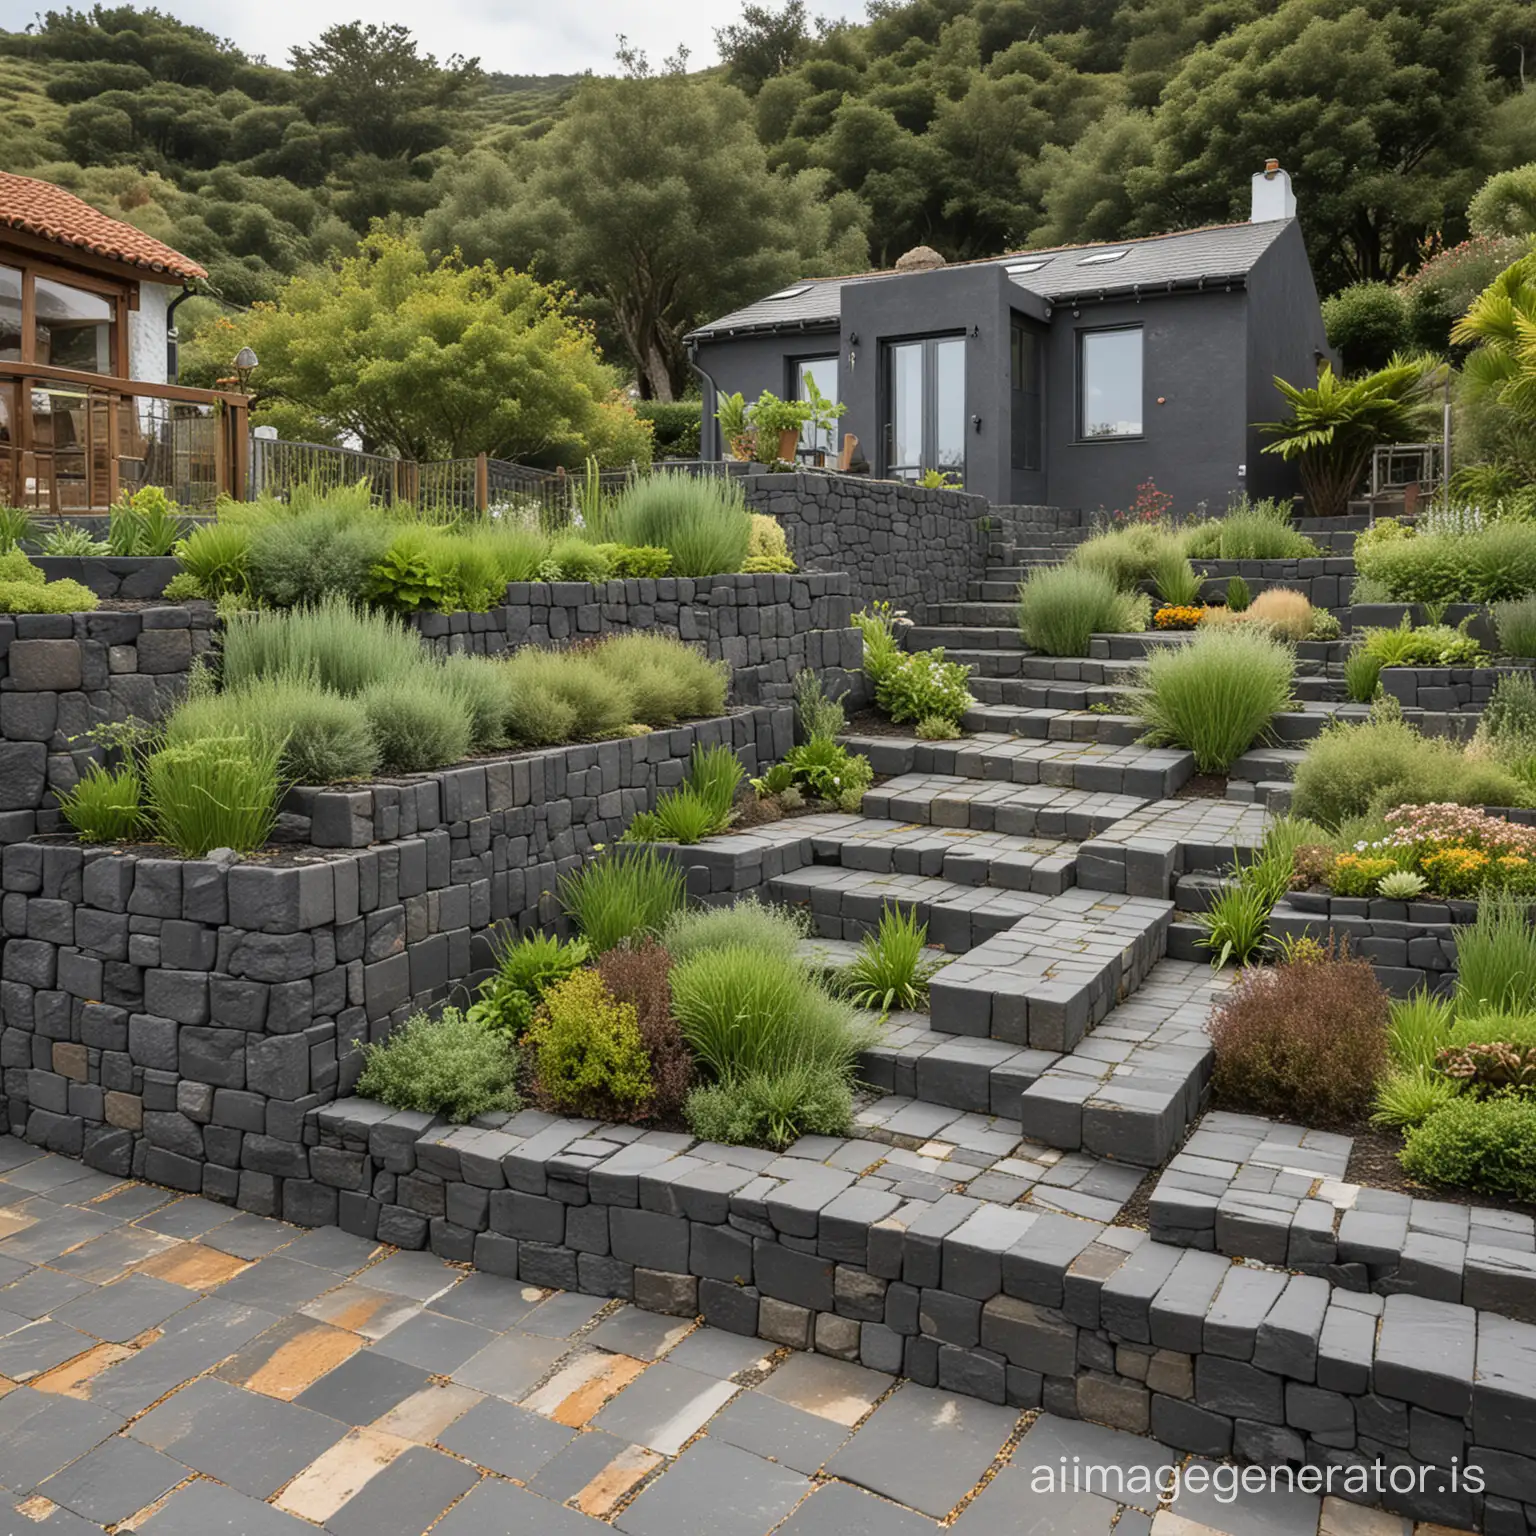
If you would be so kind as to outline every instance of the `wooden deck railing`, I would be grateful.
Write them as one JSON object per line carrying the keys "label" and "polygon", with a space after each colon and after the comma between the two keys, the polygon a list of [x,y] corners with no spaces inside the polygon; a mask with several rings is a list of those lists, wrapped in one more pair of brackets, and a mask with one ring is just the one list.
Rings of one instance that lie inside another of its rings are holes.
{"label": "wooden deck railing", "polygon": [[247,403],[243,395],[129,380],[32,364],[0,361],[0,503],[60,513],[104,511],[120,498],[150,484],[162,487],[181,506],[209,509],[221,494],[244,498],[249,467]]}

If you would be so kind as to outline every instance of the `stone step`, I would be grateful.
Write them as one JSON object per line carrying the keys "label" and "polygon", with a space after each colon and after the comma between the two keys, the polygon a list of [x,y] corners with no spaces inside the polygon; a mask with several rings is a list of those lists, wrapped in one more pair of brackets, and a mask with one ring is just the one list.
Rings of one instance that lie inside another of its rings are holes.
{"label": "stone step", "polygon": [[1077,875],[1078,886],[1169,900],[1175,876],[1197,870],[1218,873],[1229,870],[1234,858],[1259,846],[1270,820],[1263,806],[1216,799],[1193,798],[1153,801],[1128,814],[1102,835],[1083,842],[1078,850]]}
{"label": "stone step", "polygon": [[943,648],[947,653],[1006,650],[1024,651],[1024,643],[1016,627],[1006,621],[1001,625],[952,625],[947,623],[914,625],[904,628],[902,635],[904,647],[909,653]]}
{"label": "stone step", "polygon": [[1045,567],[1053,567],[1063,563],[1063,551],[1041,551],[1029,559],[1023,551],[1014,551],[1011,559],[1006,562],[989,562],[985,570],[984,579],[990,582],[1009,584],[1016,597],[1018,587],[1035,570]]}
{"label": "stone step", "polygon": [[1003,930],[978,942],[933,982],[930,998],[932,1028],[945,1033],[986,1037],[1040,1050],[1070,1052],[1120,1001],[1132,994],[1165,950],[1172,903],[1136,897],[1074,890],[1042,901]]}
{"label": "stone step", "polygon": [[1212,1003],[1229,984],[1229,973],[1213,973],[1208,965],[1166,958],[1154,966],[1133,997],[1118,1006],[1069,1052],[1060,1056],[1025,1089],[1019,1105],[1024,1134],[1065,1150],[1082,1151],[1148,1167],[1158,1166],[1169,1157],[1201,1110],[1214,1056],[1204,1026]]}
{"label": "stone step", "polygon": [[1172,898],[1178,914],[1196,913],[1208,911],[1219,897],[1235,885],[1235,879],[1228,874],[1203,870],[1194,870],[1174,875],[1172,885]]}
{"label": "stone step", "polygon": [[999,601],[970,601],[955,603],[927,605],[925,614],[927,622],[934,625],[989,629],[994,628],[1017,633],[1017,604],[1006,597]]}
{"label": "stone step", "polygon": [[943,827],[1004,832],[1023,837],[1047,837],[1076,842],[1099,835],[1145,805],[1145,797],[1072,789],[1044,784],[989,783],[949,775],[912,773],[901,775],[866,792],[864,814]]}
{"label": "stone step", "polygon": [[1018,581],[991,573],[986,578],[970,582],[969,595],[971,601],[994,605],[1003,605],[1016,612]]}
{"label": "stone step", "polygon": [[1125,689],[1115,686],[1015,678],[978,676],[971,679],[970,690],[979,703],[1033,709],[1086,710],[1101,705],[1107,712],[1118,712]]}
{"label": "stone step", "polygon": [[814,863],[882,875],[916,876],[946,881],[955,885],[1031,892],[1043,896],[1057,894],[1074,884],[1076,845],[1069,841],[1018,836],[999,832],[938,827],[874,818],[861,818],[859,827],[833,838],[816,839]]}
{"label": "stone step", "polygon": [[1295,769],[1306,753],[1300,748],[1260,747],[1252,749],[1234,760],[1228,771],[1228,778],[1256,782],[1289,782],[1294,776]]}
{"label": "stone step", "polygon": [[1252,782],[1233,779],[1227,782],[1225,794],[1226,799],[1239,802],[1260,805],[1274,815],[1288,814],[1293,796],[1293,784],[1289,781],[1271,780]]}
{"label": "stone step", "polygon": [[938,774],[1019,784],[1042,783],[1090,791],[1143,796],[1157,800],[1173,796],[1194,773],[1193,754],[1179,750],[1101,744],[1091,741],[1032,740],[988,733],[945,743],[886,737],[845,737],[849,748],[868,756],[877,775]]}
{"label": "stone step", "polygon": [[[1017,678],[1025,675],[1029,662],[1034,659],[1018,644],[992,647],[974,648],[943,646],[944,660],[968,666],[972,678]],[[974,637],[975,631],[955,632]]]}
{"label": "stone step", "polygon": [[875,931],[884,911],[894,905],[911,912],[928,927],[928,941],[949,954],[962,955],[1010,928],[1049,901],[1064,899],[1021,891],[955,882],[937,878],[827,866],[813,866],[787,872],[768,881],[763,891],[770,900],[808,910],[816,937],[854,941]]}

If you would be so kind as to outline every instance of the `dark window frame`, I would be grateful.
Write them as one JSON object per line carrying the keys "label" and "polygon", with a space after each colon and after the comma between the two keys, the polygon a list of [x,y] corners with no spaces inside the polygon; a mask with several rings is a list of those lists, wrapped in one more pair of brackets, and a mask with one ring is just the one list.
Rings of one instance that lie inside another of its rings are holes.
{"label": "dark window frame", "polygon": [[[1077,328],[1075,335],[1075,442],[1083,445],[1144,441],[1146,436],[1146,382],[1145,325],[1138,321],[1102,326],[1085,326]],[[1139,360],[1141,399],[1141,430],[1134,433],[1106,433],[1089,435],[1086,429],[1086,396],[1088,381],[1086,358],[1089,339],[1095,336],[1135,332],[1140,339]]]}

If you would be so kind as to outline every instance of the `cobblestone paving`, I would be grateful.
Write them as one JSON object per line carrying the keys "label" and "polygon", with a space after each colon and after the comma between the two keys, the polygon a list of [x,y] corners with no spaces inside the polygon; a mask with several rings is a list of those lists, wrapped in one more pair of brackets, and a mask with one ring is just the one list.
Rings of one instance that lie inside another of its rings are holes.
{"label": "cobblestone paving", "polygon": [[[1094,1425],[993,1406],[818,1355],[798,1353],[601,1298],[541,1290],[328,1229],[306,1230],[100,1173],[5,1137],[0,1142],[0,1524],[7,1536],[143,1531],[148,1536],[276,1536],[318,1530],[350,1536],[574,1536],[607,1528],[637,1536],[900,1536],[951,1529],[965,1536],[1209,1536],[1411,1536],[1407,1521],[1304,1494],[1240,1494],[1230,1503],[1188,1489],[1161,1500],[1135,1472],[1195,1462],[1153,1441]],[[1096,1492],[1038,1491],[1040,1471],[1076,1464]]]}

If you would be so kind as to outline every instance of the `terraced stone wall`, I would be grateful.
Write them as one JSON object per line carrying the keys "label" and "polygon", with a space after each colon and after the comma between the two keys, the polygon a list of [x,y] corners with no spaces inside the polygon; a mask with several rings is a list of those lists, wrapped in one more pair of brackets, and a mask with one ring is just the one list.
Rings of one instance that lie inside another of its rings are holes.
{"label": "terraced stone wall", "polygon": [[748,476],[742,482],[750,507],[780,520],[796,562],[806,571],[847,572],[853,604],[858,607],[884,599],[916,621],[922,621],[927,605],[960,602],[971,596],[971,584],[984,576],[989,545],[998,532],[986,499],[951,490],[931,490],[892,481],[875,481],[862,477],[806,473]]}
{"label": "terraced stone wall", "polygon": [[485,613],[419,614],[411,620],[430,646],[444,653],[504,654],[524,645],[557,646],[631,630],[660,631],[703,646],[708,655],[731,664],[731,703],[750,704],[788,700],[795,674],[808,667],[822,674],[834,695],[861,683],[862,637],[850,622],[854,605],[849,576],[840,570],[799,574],[735,574],[696,579],[678,578],[592,582],[509,583],[505,603]]}
{"label": "terraced stone wall", "polygon": [[1381,679],[1384,692],[1400,701],[1405,709],[1417,709],[1440,713],[1460,713],[1481,714],[1501,679],[1517,672],[1530,676],[1532,667],[1504,664],[1495,666],[1457,667],[1389,667],[1382,670]]}
{"label": "terraced stone wall", "polygon": [[155,719],[178,698],[195,658],[211,648],[214,622],[211,609],[170,606],[133,611],[54,615],[0,615],[0,843],[13,843],[59,826],[56,795],[74,787],[84,763],[94,753],[81,738],[93,726],[130,718]]}
{"label": "terraced stone wall", "polygon": [[1281,587],[1299,591],[1316,607],[1331,609],[1345,608],[1349,605],[1355,577],[1354,559],[1345,555],[1290,560],[1195,560],[1194,567],[1203,578],[1202,597],[1208,601],[1225,598],[1229,581],[1235,576],[1243,578],[1253,595],[1272,588]]}
{"label": "terraced stone wall", "polygon": [[401,1020],[476,980],[490,962],[490,924],[516,930],[557,919],[556,884],[682,775],[695,744],[729,745],[752,773],[792,743],[792,710],[759,706],[726,717],[600,745],[569,747],[426,775],[368,791],[370,820],[350,804],[369,844],[332,852],[301,843],[259,858],[183,860],[47,840],[13,843],[0,856],[4,953],[0,968],[0,1057],[9,1126],[14,1133],[116,1175],[130,1174],[294,1220],[324,1220],[333,1202],[310,1179],[302,1129],[308,1112],[352,1091],[362,1067],[357,1041],[382,1039]]}
{"label": "terraced stone wall", "polygon": [[[1501,1534],[1536,1530],[1536,1326],[1463,1304],[1411,1294],[1385,1295],[1154,1240],[1143,1231],[908,1186],[880,1143],[807,1137],[782,1155],[526,1112],[457,1128],[356,1098],[316,1112],[306,1126],[314,1219],[532,1283],[613,1296],[797,1349],[814,1350],[997,1403],[1097,1420],[1199,1455],[1334,1469],[1342,1493],[1346,1470],[1377,1462],[1411,1471],[1381,1502],[1418,1519]],[[1195,1156],[1220,1156],[1220,1135],[1201,1129],[1187,1149]],[[1481,1490],[1450,1477],[1469,1463],[1481,1468]]]}

